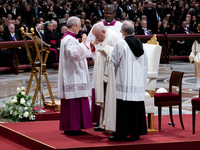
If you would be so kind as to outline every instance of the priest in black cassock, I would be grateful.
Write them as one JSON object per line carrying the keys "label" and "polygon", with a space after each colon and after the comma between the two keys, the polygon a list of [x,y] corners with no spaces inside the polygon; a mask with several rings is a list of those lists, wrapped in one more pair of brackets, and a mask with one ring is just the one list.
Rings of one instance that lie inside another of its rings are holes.
{"label": "priest in black cassock", "polygon": [[[134,24],[130,21],[124,21],[121,29],[124,39],[117,43],[112,53],[111,57],[111,61],[112,61],[116,71],[116,97],[117,101],[116,118],[116,131],[114,135],[109,137],[109,140],[116,141],[126,141],[130,140],[132,141],[140,139],[140,135],[148,134],[147,133],[146,117],[144,101],[145,97],[145,89],[147,77],[147,73],[148,65],[147,56],[144,50],[143,51],[143,46],[140,40],[135,38],[133,34],[134,30]],[[127,137],[129,134],[130,138]]]}

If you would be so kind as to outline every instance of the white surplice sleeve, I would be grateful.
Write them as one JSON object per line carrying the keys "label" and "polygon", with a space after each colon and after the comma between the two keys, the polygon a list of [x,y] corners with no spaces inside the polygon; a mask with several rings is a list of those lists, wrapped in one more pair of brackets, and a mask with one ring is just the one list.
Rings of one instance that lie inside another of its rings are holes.
{"label": "white surplice sleeve", "polygon": [[68,50],[67,51],[66,54],[71,59],[76,61],[80,61],[86,59],[86,58],[91,56],[92,55],[91,48],[88,42],[88,44],[80,43],[76,43],[79,42],[74,40],[74,39],[70,39],[68,40],[69,44],[66,44],[64,49]]}
{"label": "white surplice sleeve", "polygon": [[122,48],[121,44],[117,43],[112,52],[111,56],[111,60],[116,68],[116,66],[118,66],[122,58],[122,54],[123,46]]}

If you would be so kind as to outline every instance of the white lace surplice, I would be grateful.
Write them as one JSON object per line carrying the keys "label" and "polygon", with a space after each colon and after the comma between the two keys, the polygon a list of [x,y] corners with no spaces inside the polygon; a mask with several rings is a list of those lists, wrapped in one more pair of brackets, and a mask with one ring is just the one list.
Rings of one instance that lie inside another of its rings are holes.
{"label": "white lace surplice", "polygon": [[91,50],[89,44],[89,42],[87,46],[83,43],[79,43],[75,38],[69,35],[68,35],[63,39],[61,40],[59,68],[58,77],[58,97],[61,98],[69,99],[74,98],[87,97],[91,95],[91,91],[90,84],[88,69],[86,58],[90,56],[91,54]]}

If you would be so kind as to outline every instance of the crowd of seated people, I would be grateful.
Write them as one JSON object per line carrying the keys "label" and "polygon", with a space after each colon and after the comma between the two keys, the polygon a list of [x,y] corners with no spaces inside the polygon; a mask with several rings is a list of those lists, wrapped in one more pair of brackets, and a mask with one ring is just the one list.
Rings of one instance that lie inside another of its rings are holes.
{"label": "crowd of seated people", "polygon": [[[81,20],[81,24],[82,28],[77,36],[78,39],[84,33],[88,34],[93,25],[104,18],[104,6],[111,3],[116,9],[116,14],[115,19],[122,22],[126,19],[132,20],[135,25],[135,34],[138,35],[161,34],[179,34],[177,33],[185,34],[200,33],[200,13],[199,0],[149,0],[148,2],[143,0],[124,0],[120,1],[108,0],[56,0],[0,0],[0,42],[5,41],[10,41],[23,40],[21,34],[20,28],[25,27],[26,31],[30,33],[30,28],[34,28],[39,25],[47,21],[51,21],[45,26],[40,26],[39,31],[45,42],[51,45],[51,52],[48,61],[48,67],[51,68],[51,64],[59,61],[59,46],[61,38],[67,29],[66,25],[67,19],[71,16],[78,16]],[[178,40],[171,43],[174,55],[188,55],[193,41],[180,41]],[[0,67],[2,66],[11,65],[13,52],[12,49],[0,49]],[[29,63],[25,49],[22,48],[17,50],[20,65]]]}

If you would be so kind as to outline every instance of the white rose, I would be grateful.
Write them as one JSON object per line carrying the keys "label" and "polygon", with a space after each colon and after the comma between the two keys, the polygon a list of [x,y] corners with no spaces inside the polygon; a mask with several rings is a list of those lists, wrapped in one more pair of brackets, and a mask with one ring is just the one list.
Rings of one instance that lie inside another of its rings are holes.
{"label": "white rose", "polygon": [[21,91],[25,91],[25,87],[21,87]]}
{"label": "white rose", "polygon": [[19,93],[21,91],[19,87],[17,89],[17,93]]}
{"label": "white rose", "polygon": [[23,114],[23,117],[27,118],[29,114],[30,113],[26,112]]}
{"label": "white rose", "polygon": [[17,99],[13,99],[9,102],[13,103],[17,103]]}
{"label": "white rose", "polygon": [[10,116],[12,113],[12,109],[10,112]]}
{"label": "white rose", "polygon": [[30,118],[30,120],[35,120],[35,115],[31,115]]}
{"label": "white rose", "polygon": [[26,99],[22,98],[21,97],[20,104],[25,104],[25,100]]}
{"label": "white rose", "polygon": [[25,107],[24,110],[28,110],[28,107]]}
{"label": "white rose", "polygon": [[21,92],[22,95],[25,95],[25,92]]}
{"label": "white rose", "polygon": [[14,113],[15,117],[17,115],[17,111],[15,111]]}

